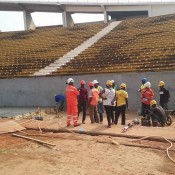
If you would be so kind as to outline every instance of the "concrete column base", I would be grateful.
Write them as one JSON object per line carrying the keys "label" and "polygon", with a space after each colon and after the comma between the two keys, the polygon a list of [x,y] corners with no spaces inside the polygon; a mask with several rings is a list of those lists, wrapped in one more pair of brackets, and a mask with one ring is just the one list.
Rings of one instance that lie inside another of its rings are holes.
{"label": "concrete column base", "polygon": [[36,25],[35,25],[30,12],[25,10],[23,11],[24,25],[24,29],[27,30],[35,30],[36,29]]}
{"label": "concrete column base", "polygon": [[65,11],[62,13],[63,25],[63,27],[67,27],[74,26],[74,22],[72,18],[71,13],[69,13]]}

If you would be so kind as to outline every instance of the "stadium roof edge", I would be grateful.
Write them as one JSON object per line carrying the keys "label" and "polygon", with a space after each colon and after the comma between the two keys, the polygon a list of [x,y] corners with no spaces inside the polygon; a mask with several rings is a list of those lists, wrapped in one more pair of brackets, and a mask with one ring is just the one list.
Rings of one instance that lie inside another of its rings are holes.
{"label": "stadium roof edge", "polygon": [[51,4],[68,5],[135,5],[150,4],[148,5],[153,4],[174,4],[175,2],[175,1],[170,1],[164,2],[166,1],[156,2],[150,2],[152,1],[144,2],[140,2],[142,1],[136,2],[130,2],[132,1],[124,2],[71,2],[55,1],[4,1],[0,0],[0,4],[3,3],[7,3],[16,4],[20,3],[21,4]]}
{"label": "stadium roof edge", "polygon": [[[106,3],[96,2],[92,3],[78,2],[59,2],[61,1],[54,2],[50,2],[32,1],[0,1],[0,11],[22,11],[26,9],[29,9],[30,11],[47,12],[56,12],[60,13],[63,11],[62,8],[58,8],[62,6],[68,7],[71,6],[73,7],[76,6],[82,7],[80,6],[92,6],[96,7],[107,6],[137,6],[141,5],[145,6],[149,5],[168,4],[175,4],[175,0],[174,2],[136,2],[123,3],[119,2],[113,3]],[[77,12],[78,14],[78,11]]]}
{"label": "stadium roof edge", "polygon": [[73,22],[72,14],[77,13],[90,13],[103,14],[104,18],[104,23],[107,23],[109,15],[110,17],[111,15],[111,19],[115,19],[119,18],[117,12],[121,13],[123,12],[127,12],[126,17],[130,13],[134,14],[136,16],[139,12],[143,15],[147,14],[146,15],[150,17],[163,15],[175,13],[175,1],[171,2],[163,2],[164,0],[160,2],[152,2],[155,0],[148,2],[143,2],[139,0],[139,2],[132,2],[129,0],[122,3],[120,1],[122,0],[117,0],[117,2],[112,2],[112,3],[108,0],[108,3],[106,2],[101,3],[101,2],[97,0],[93,2],[81,2],[80,0],[76,0],[79,2],[72,2],[50,1],[32,1],[28,0],[22,1],[7,1],[3,0],[3,1],[0,0],[0,11],[14,11],[23,12],[23,15],[25,30],[32,29],[33,31],[36,27],[32,18],[32,17],[31,13],[36,12],[45,12],[58,13],[62,13],[63,27],[66,27],[74,25],[74,20]]}

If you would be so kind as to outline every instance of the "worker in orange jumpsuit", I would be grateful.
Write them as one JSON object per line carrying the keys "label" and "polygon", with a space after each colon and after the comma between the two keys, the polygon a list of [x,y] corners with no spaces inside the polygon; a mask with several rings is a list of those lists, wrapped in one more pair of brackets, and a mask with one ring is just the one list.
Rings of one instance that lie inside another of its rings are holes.
{"label": "worker in orange jumpsuit", "polygon": [[67,84],[69,85],[67,87],[66,90],[67,108],[67,126],[70,126],[71,124],[72,116],[73,118],[74,127],[79,126],[78,121],[78,104],[77,97],[79,94],[79,92],[76,87],[73,86],[74,80],[71,78],[69,78],[66,83]]}
{"label": "worker in orange jumpsuit", "polygon": [[143,117],[146,117],[147,110],[150,110],[150,104],[154,97],[154,93],[152,89],[151,88],[151,84],[150,82],[146,82],[144,85],[144,87],[141,91],[141,97],[142,107]]}

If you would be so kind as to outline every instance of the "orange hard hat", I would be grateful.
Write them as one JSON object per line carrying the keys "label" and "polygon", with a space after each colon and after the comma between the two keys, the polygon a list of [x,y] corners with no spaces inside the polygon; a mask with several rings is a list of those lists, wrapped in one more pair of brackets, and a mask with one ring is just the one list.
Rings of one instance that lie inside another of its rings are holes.
{"label": "orange hard hat", "polygon": [[94,85],[94,83],[93,82],[89,82],[89,87],[93,87]]}
{"label": "orange hard hat", "polygon": [[80,85],[85,85],[87,83],[83,80],[81,80],[80,83]]}

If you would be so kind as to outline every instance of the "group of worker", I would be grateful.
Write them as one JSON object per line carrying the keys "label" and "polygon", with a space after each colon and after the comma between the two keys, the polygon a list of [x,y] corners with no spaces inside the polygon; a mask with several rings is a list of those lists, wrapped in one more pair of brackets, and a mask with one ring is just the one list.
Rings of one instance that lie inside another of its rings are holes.
{"label": "group of worker", "polygon": [[[82,110],[83,113],[82,124],[85,124],[87,107],[88,106],[90,118],[91,123],[98,123],[103,124],[103,114],[105,109],[107,119],[107,123],[108,123],[107,127],[111,128],[111,125],[117,125],[120,114],[122,114],[121,124],[125,126],[125,112],[128,107],[128,94],[126,90],[126,84],[122,83],[119,87],[115,84],[114,80],[108,80],[106,83],[106,87],[102,88],[97,80],[88,83],[89,89],[85,88],[86,82],[83,80],[80,81],[80,87],[76,88],[73,84],[74,84],[74,80],[72,78],[68,78],[67,83],[66,81],[67,86],[66,90],[67,108],[67,126],[70,126],[73,117],[73,123],[74,127],[79,126],[78,119],[79,115]],[[159,115],[163,115],[162,110],[157,107],[157,103],[154,99],[154,93],[151,87],[151,83],[145,78],[142,79],[142,84],[138,91],[140,92],[141,98],[141,102],[142,108],[141,113],[145,118],[147,111],[153,111],[152,115],[154,120],[158,120]],[[170,97],[169,92],[164,86],[166,84],[161,80],[159,84],[160,90],[159,89],[160,99],[160,104],[164,109],[168,109],[168,102]]]}
{"label": "group of worker", "polygon": [[78,117],[82,109],[83,113],[82,122],[83,125],[84,123],[85,125],[87,105],[88,106],[91,123],[98,123],[102,124],[103,122],[103,116],[104,110],[105,108],[107,119],[108,125],[106,125],[110,128],[113,123],[117,125],[118,121],[119,115],[122,114],[122,125],[125,125],[125,112],[127,107],[128,109],[128,94],[126,91],[126,84],[122,83],[119,88],[116,86],[114,80],[108,80],[106,83],[106,87],[102,88],[97,80],[88,83],[89,89],[88,91],[85,86],[86,82],[83,80],[80,81],[80,86],[78,89],[73,85],[74,81],[72,78],[69,78],[66,83],[67,83],[66,93],[67,103],[67,126],[71,126],[71,118],[73,118],[73,122],[74,126],[78,126],[79,125],[78,121]]}
{"label": "group of worker", "polygon": [[143,117],[145,117],[149,114],[147,113],[151,113],[152,124],[153,123],[158,122],[161,126],[164,126],[166,121],[166,117],[165,110],[168,110],[168,103],[170,99],[170,95],[169,90],[166,89],[164,81],[160,81],[158,85],[159,87],[160,105],[161,106],[157,106],[157,103],[155,99],[154,101],[154,93],[152,89],[151,88],[151,83],[145,78],[142,79],[142,84],[139,90],[138,90],[141,94],[141,102],[142,106],[141,113]]}

